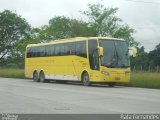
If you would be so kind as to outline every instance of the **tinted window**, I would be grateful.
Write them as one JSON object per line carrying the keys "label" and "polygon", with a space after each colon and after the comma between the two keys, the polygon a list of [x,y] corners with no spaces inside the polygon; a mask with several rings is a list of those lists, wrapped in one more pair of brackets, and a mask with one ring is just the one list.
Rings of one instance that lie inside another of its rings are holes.
{"label": "tinted window", "polygon": [[31,48],[27,48],[27,58],[31,57]]}
{"label": "tinted window", "polygon": [[87,57],[86,50],[86,41],[79,41],[77,42],[76,43],[76,55],[83,57]]}
{"label": "tinted window", "polygon": [[100,46],[102,46],[104,51],[104,55],[101,58],[101,65],[112,68],[126,67],[130,66],[130,63],[128,51],[128,46],[126,42],[125,41],[111,40],[105,40],[101,39],[103,40],[99,40],[100,44]]}
{"label": "tinted window", "polygon": [[60,48],[59,44],[56,44],[55,47],[55,56],[59,56],[60,50]]}
{"label": "tinted window", "polygon": [[37,46],[32,48],[31,49],[32,53],[32,57],[42,57],[46,56],[46,46]]}
{"label": "tinted window", "polygon": [[75,55],[75,42],[70,42],[72,43],[66,43],[65,46],[65,50],[64,48],[65,52],[65,55]]}
{"label": "tinted window", "polygon": [[51,56],[51,45],[47,45],[46,48],[46,56]]}
{"label": "tinted window", "polygon": [[65,55],[70,55],[70,52],[69,43],[65,43],[64,46],[64,51]]}
{"label": "tinted window", "polygon": [[76,48],[75,43],[76,42],[72,42],[72,44],[71,42],[69,48],[70,46],[70,55],[75,55],[76,50],[75,46]]}
{"label": "tinted window", "polygon": [[35,56],[35,52],[36,52],[34,47],[31,47],[31,57],[34,57]]}
{"label": "tinted window", "polygon": [[59,47],[59,55],[62,56],[64,55],[64,44],[60,44]]}
{"label": "tinted window", "polygon": [[97,40],[89,40],[88,43],[88,50],[89,56],[90,68],[94,70],[98,70],[96,69],[100,67],[95,66],[96,64],[96,62],[94,61],[98,61],[94,59],[98,59],[96,58],[97,54],[96,51],[97,53]]}
{"label": "tinted window", "polygon": [[51,56],[54,56],[55,54],[55,45],[50,45],[50,52]]}
{"label": "tinted window", "polygon": [[39,55],[38,53],[38,56],[43,57],[45,56],[45,46],[40,46],[36,47],[36,53],[38,50]]}
{"label": "tinted window", "polygon": [[83,57],[87,57],[86,50],[86,41],[79,41],[77,42],[73,42],[61,44],[48,45],[42,46],[38,46],[27,48],[27,57],[37,57],[52,56],[56,56],[71,55],[77,55]]}
{"label": "tinted window", "polygon": [[54,45],[47,45],[46,48],[46,56],[54,56],[55,49],[54,51],[55,48]]}
{"label": "tinted window", "polygon": [[36,57],[40,57],[41,55],[41,47],[39,46],[37,47],[35,47],[33,48],[34,54],[33,56]]}

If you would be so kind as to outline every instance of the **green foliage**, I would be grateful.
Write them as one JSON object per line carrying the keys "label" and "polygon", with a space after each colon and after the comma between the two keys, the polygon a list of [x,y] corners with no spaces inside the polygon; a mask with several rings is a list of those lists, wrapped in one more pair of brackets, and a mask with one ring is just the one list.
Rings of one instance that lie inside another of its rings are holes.
{"label": "green foliage", "polygon": [[14,68],[11,69],[6,68],[8,69],[5,68],[1,68],[0,71],[0,77],[13,78],[24,78],[24,70],[22,69],[14,69],[16,68],[12,69]]}
{"label": "green foliage", "polygon": [[153,51],[149,51],[151,52],[147,55],[149,56],[150,64],[154,66],[159,65],[160,67],[160,42],[155,48]]}
{"label": "green foliage", "polygon": [[135,31],[126,24],[122,25],[122,20],[116,16],[117,8],[105,8],[102,4],[98,3],[99,4],[88,5],[88,10],[83,12],[82,13],[88,17],[88,21],[83,20],[73,19],[63,16],[56,16],[49,20],[49,24],[38,28],[33,28],[31,29],[30,25],[27,23],[25,19],[13,12],[8,10],[6,10],[0,13],[0,66],[7,66],[5,65],[13,66],[13,68],[16,64],[17,66],[22,68],[24,64],[24,60],[26,45],[31,44],[43,42],[48,42],[52,40],[59,39],[75,37],[79,36],[83,36],[87,37],[103,35],[101,36],[109,36],[126,39],[130,45],[131,46],[136,46],[138,43],[133,40],[135,39],[131,36],[134,32]]}
{"label": "green foliage", "polygon": [[134,87],[149,88],[160,89],[160,74],[158,73],[153,73],[145,72],[147,73],[141,72],[133,72],[131,75],[131,81],[128,83],[120,83],[120,85],[128,86],[130,87]]}
{"label": "green foliage", "polygon": [[16,63],[18,64],[21,59],[22,55],[19,50],[18,46],[20,42],[25,40],[26,39],[30,37],[30,25],[26,22],[27,21],[20,16],[19,16],[15,13],[8,10],[6,10],[0,13],[0,46],[0,64],[2,65],[6,64],[3,62],[9,57],[8,61],[9,60],[11,59],[9,58],[13,58]]}
{"label": "green foliage", "polygon": [[141,70],[141,67],[143,67],[143,70],[146,71],[150,71],[151,68],[153,72],[154,71],[158,71],[159,68],[158,68],[160,65],[160,44],[158,44],[153,51],[148,52],[150,53],[145,52],[144,48],[145,49],[143,46],[140,48],[138,48],[138,56],[136,58],[132,58],[131,61],[131,65],[132,69],[133,69],[135,65],[138,70]]}
{"label": "green foliage", "polygon": [[148,69],[149,63],[148,53],[144,51],[144,47],[143,46],[140,48],[137,47],[138,55],[136,58],[131,58],[131,64],[132,70],[134,66],[138,66],[138,68],[136,68],[140,70],[142,65],[143,67],[143,69]]}
{"label": "green foliage", "polygon": [[119,22],[122,20],[118,18],[115,16],[116,11],[117,13],[117,8],[113,8],[109,9],[110,8],[104,8],[104,6],[99,3],[97,4],[90,5],[92,4],[90,4],[88,5],[89,9],[88,11],[81,12],[89,18],[89,22],[90,24],[94,29],[94,36],[102,35],[103,36],[110,35],[114,34],[112,33],[117,26],[118,22]]}
{"label": "green foliage", "polygon": [[52,39],[54,39],[53,35],[50,31],[48,27],[48,25],[45,25],[39,28],[33,28],[32,31],[33,35],[32,33],[32,39],[30,39],[30,43],[32,40],[33,43],[46,42]]}
{"label": "green foliage", "polygon": [[71,24],[70,19],[63,16],[61,17],[60,15],[59,17],[55,17],[50,20],[49,23],[49,31],[53,36],[54,39],[61,38],[69,38],[71,34]]}
{"label": "green foliage", "polygon": [[84,36],[88,37],[95,36],[95,37],[100,35],[103,36],[110,36],[118,38],[121,38],[126,39],[130,46],[136,46],[138,45],[138,41],[137,43],[132,36],[132,35],[135,31],[126,24],[122,25],[122,20],[116,16],[116,11],[117,13],[118,8],[105,8],[102,4],[98,3],[99,4],[92,4],[94,5],[89,4],[88,6],[88,10],[81,13],[88,17],[88,21],[73,19],[63,16],[57,16],[49,20],[49,25],[46,25],[40,28],[36,28],[35,31],[37,38],[41,40],[41,42],[45,42],[51,40],[67,38],[75,37],[80,36]]}
{"label": "green foliage", "polygon": [[[148,73],[140,72],[133,72],[131,75],[131,81],[128,83],[118,83],[118,85],[126,86],[131,87],[149,88],[160,89],[160,74],[158,73],[150,73],[146,72]],[[14,68],[10,69],[2,68],[0,70],[0,77],[13,78],[24,78],[24,70],[22,69],[14,69],[16,68],[12,69]]]}
{"label": "green foliage", "polygon": [[46,28],[46,30],[48,34],[49,37],[50,35],[50,39],[59,39],[68,38],[80,36],[92,36],[92,31],[90,27],[88,27],[88,23],[81,21],[82,20],[71,19],[67,17],[63,16],[59,16],[52,18],[49,22],[48,28]]}
{"label": "green foliage", "polygon": [[89,9],[86,11],[82,12],[83,14],[87,16],[89,20],[89,24],[92,28],[94,36],[100,36],[98,35],[105,36],[109,36],[119,38],[125,39],[129,44],[131,46],[136,46],[138,45],[138,41],[137,43],[132,36],[132,35],[135,31],[126,24],[123,25],[122,22],[122,20],[116,16],[116,11],[117,13],[118,8],[107,8],[102,5],[103,4],[97,3],[99,4],[90,4],[88,5]]}

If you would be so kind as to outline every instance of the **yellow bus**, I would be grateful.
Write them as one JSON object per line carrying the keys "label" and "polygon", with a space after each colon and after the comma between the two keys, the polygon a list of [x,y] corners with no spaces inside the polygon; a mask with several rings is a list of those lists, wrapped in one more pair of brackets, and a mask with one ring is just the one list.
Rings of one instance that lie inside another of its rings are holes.
{"label": "yellow bus", "polygon": [[124,40],[120,39],[104,37],[78,37],[74,38],[58,40],[55,40],[49,43],[31,44],[26,47],[25,68],[25,78],[31,78],[35,81],[40,82],[45,82],[49,80],[64,81],[77,81],[82,82],[84,86],[88,86],[94,83],[106,83],[110,86],[114,86],[118,82],[130,82],[130,61],[128,45]]}

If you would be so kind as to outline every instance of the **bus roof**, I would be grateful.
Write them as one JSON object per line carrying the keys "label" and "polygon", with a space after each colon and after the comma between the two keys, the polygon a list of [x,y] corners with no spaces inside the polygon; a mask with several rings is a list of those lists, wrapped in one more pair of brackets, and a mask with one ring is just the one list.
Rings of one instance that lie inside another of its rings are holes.
{"label": "bus roof", "polygon": [[86,40],[91,39],[91,40],[94,39],[100,39],[113,40],[125,41],[125,40],[117,38],[107,37],[76,37],[74,38],[61,39],[53,40],[49,41],[51,42],[45,43],[31,44],[27,45],[27,47],[36,46],[40,46],[53,44],[62,43],[69,42],[73,42],[73,40],[76,41]]}

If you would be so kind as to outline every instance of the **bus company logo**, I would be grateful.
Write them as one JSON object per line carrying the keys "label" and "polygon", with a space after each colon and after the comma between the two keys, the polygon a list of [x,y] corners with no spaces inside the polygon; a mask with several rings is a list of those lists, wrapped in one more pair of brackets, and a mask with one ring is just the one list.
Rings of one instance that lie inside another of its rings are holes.
{"label": "bus company logo", "polygon": [[12,114],[2,114],[2,120],[18,120],[18,115]]}

